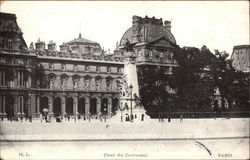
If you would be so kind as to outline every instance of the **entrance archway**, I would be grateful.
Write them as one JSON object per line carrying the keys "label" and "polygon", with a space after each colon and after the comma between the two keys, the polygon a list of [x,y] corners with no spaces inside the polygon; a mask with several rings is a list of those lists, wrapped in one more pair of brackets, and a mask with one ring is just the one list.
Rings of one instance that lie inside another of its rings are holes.
{"label": "entrance archway", "polygon": [[43,113],[43,109],[46,108],[48,109],[49,108],[48,104],[48,100],[49,101],[47,97],[42,97],[40,101],[40,113]]}
{"label": "entrance archway", "polygon": [[57,116],[61,115],[61,98],[60,97],[56,97],[53,102],[53,112],[55,116]]}
{"label": "entrance archway", "polygon": [[15,114],[14,107],[14,97],[10,95],[7,95],[5,98],[5,107],[6,113],[8,117],[14,117],[14,112]]}
{"label": "entrance archway", "polygon": [[67,98],[66,105],[66,113],[69,115],[73,115],[73,98],[69,97],[71,98]]}
{"label": "entrance archway", "polygon": [[85,114],[85,99],[83,97],[79,99],[78,106],[78,113],[81,114]]}
{"label": "entrance archway", "polygon": [[[108,99],[107,98],[103,98],[101,104],[101,110],[102,114],[107,114],[108,112]],[[105,111],[105,109],[106,109],[106,110]]]}
{"label": "entrance archway", "polygon": [[115,114],[118,109],[119,101],[117,98],[114,98],[112,101],[112,113]]}
{"label": "entrance archway", "polygon": [[96,114],[97,114],[97,99],[96,98],[92,98],[90,104],[90,114],[93,114],[91,115]]}

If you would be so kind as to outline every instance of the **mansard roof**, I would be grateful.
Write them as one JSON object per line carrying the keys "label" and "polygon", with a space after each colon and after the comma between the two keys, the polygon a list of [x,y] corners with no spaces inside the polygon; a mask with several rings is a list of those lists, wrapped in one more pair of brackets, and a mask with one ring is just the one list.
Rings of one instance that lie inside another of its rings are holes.
{"label": "mansard roof", "polygon": [[133,36],[137,36],[135,34],[136,30],[137,30],[139,37],[139,43],[143,42],[148,43],[146,42],[150,42],[160,37],[163,37],[171,43],[175,45],[176,45],[176,41],[175,38],[171,32],[171,26],[170,21],[165,21],[164,24],[166,25],[163,25],[162,19],[157,19],[153,17],[152,18],[148,18],[147,15],[145,18],[137,17],[139,16],[134,16],[133,19],[133,25],[125,32],[120,41],[120,46],[124,46],[128,40],[131,43],[133,43]]}
{"label": "mansard roof", "polygon": [[83,39],[80,33],[79,36],[79,37],[75,39],[65,43],[67,44],[80,43],[84,43],[97,44],[97,42],[84,38]]}

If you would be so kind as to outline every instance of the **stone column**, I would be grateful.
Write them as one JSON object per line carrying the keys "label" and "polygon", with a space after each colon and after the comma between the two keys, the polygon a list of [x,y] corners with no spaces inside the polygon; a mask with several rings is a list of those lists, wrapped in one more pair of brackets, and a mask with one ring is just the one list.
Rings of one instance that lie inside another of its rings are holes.
{"label": "stone column", "polygon": [[0,71],[0,85],[2,85],[2,75],[3,71]]}
{"label": "stone column", "polygon": [[37,96],[37,102],[36,100],[37,104],[37,113],[40,114],[40,96]]}
{"label": "stone column", "polygon": [[3,71],[3,85],[6,86],[6,82],[5,78],[6,76],[5,77],[6,73],[7,72]]}
{"label": "stone column", "polygon": [[28,78],[28,83],[27,88],[31,88],[31,75],[29,73]]}
{"label": "stone column", "polygon": [[85,97],[85,114],[87,117],[90,111],[90,98],[89,97]]}
{"label": "stone column", "polygon": [[112,106],[112,97],[109,97],[108,100],[108,115],[111,115],[112,111],[111,112]]}
{"label": "stone column", "polygon": [[[2,103],[3,105],[2,101],[3,97],[4,96],[0,95],[0,114],[3,113],[3,108],[2,110],[3,106]],[[0,72],[1,72],[1,71],[0,70]],[[1,78],[1,77],[0,76],[0,78]]]}
{"label": "stone column", "polygon": [[73,113],[74,115],[78,115],[79,114],[78,111],[78,101],[79,97],[77,96],[74,97],[73,108]]}
{"label": "stone column", "polygon": [[54,97],[53,96],[49,96],[49,109],[52,115],[54,114],[53,111],[53,99]]}
{"label": "stone column", "polygon": [[23,73],[24,72],[20,71],[20,85],[22,88],[23,84]]}
{"label": "stone column", "polygon": [[18,71],[17,74],[17,86],[20,87],[20,71]]}
{"label": "stone column", "polygon": [[[20,111],[21,109],[21,114],[25,115],[24,114],[24,100],[23,96],[20,96],[20,108],[21,106]],[[29,105],[29,98],[28,96],[28,101],[27,105]]]}
{"label": "stone column", "polygon": [[65,96],[62,96],[61,99],[61,109],[63,117],[65,115],[66,115],[65,105],[67,104],[65,104],[66,102]]}
{"label": "stone column", "polygon": [[97,114],[98,116],[101,111],[101,97],[99,97],[101,96],[97,97]]}
{"label": "stone column", "polygon": [[6,111],[5,100],[5,95],[3,95],[2,99],[3,109],[2,107],[2,112],[5,116],[6,115]]}
{"label": "stone column", "polygon": [[20,114],[20,109],[18,105],[19,103],[18,104],[19,99],[18,101],[19,97],[18,96],[14,96],[14,110],[15,116],[21,115]]}

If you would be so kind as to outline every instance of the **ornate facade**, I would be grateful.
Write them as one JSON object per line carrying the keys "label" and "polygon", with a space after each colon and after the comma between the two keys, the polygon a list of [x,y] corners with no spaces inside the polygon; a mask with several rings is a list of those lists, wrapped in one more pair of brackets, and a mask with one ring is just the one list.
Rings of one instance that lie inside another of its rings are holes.
{"label": "ornate facade", "polygon": [[115,114],[119,103],[118,79],[123,75],[123,58],[118,54],[105,54],[98,43],[84,38],[79,33],[79,37],[60,46],[60,51],[56,51],[56,44],[51,40],[47,45],[39,39],[35,44],[31,43],[28,49],[22,35],[22,33],[16,22],[16,16],[12,14],[1,13],[1,24],[0,32],[1,36],[0,53],[0,66],[1,64],[0,77],[1,81],[0,86],[0,116],[17,117],[23,116],[28,117],[37,117],[47,107],[53,116],[98,115],[102,114],[109,115]]}

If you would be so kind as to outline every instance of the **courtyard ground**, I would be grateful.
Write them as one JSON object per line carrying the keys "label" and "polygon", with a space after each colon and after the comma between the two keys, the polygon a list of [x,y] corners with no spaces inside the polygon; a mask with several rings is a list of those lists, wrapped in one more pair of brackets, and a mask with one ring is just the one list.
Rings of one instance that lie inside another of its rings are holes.
{"label": "courtyard ground", "polygon": [[169,122],[159,123],[158,119],[132,122],[122,122],[108,119],[107,122],[100,122],[99,120],[83,121],[68,121],[60,123],[53,121],[50,123],[42,123],[38,120],[33,120],[33,122],[13,122],[5,121],[1,122],[1,158],[6,159],[63,159],[144,159],[208,159],[249,159],[249,118],[238,118],[228,119],[218,118],[216,119],[184,119],[182,124],[179,119],[173,119]]}

